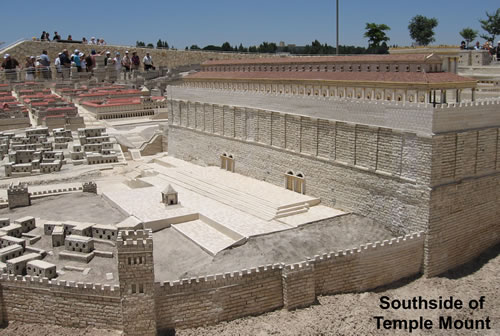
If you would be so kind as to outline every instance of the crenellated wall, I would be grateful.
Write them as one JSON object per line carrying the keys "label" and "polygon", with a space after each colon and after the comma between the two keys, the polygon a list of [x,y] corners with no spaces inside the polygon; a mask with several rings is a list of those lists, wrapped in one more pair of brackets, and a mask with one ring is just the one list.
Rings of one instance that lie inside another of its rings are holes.
{"label": "crenellated wall", "polygon": [[295,264],[279,264],[263,266],[237,272],[212,275],[171,282],[156,283],[156,293],[157,325],[160,330],[168,328],[190,328],[262,313],[283,307],[293,309],[311,305],[319,295],[361,291],[374,288],[422,272],[424,234],[415,233],[406,236],[359,246],[357,249],[339,251],[326,254]]}
{"label": "crenellated wall", "polygon": [[123,325],[120,292],[117,286],[84,283],[80,283],[43,279],[36,277],[24,276],[26,277],[2,274],[0,280],[0,286],[2,294],[3,321],[16,321],[28,323],[50,324],[77,328],[93,327],[97,328],[123,330]]}

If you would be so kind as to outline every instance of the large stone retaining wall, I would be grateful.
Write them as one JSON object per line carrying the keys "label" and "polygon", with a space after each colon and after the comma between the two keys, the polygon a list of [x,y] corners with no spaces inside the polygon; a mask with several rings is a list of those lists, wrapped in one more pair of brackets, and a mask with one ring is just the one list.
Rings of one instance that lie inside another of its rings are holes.
{"label": "large stone retaining wall", "polygon": [[41,54],[43,50],[47,50],[49,56],[52,62],[63,49],[67,49],[71,53],[76,49],[86,53],[88,55],[93,48],[99,53],[111,52],[113,57],[115,52],[120,52],[122,57],[128,49],[130,56],[135,50],[141,59],[142,66],[142,58],[149,52],[156,66],[167,66],[171,68],[184,65],[198,64],[211,59],[224,59],[247,58],[269,57],[269,54],[253,54],[233,53],[193,51],[154,49],[110,45],[106,46],[88,45],[73,43],[39,42],[40,41],[25,41],[2,52],[8,53],[17,59],[22,64],[26,56],[36,56]]}
{"label": "large stone retaining wall", "polygon": [[2,294],[3,321],[17,321],[27,323],[49,324],[62,326],[83,328],[88,327],[122,330],[122,314],[120,292],[117,287],[106,286],[60,281],[49,281],[45,278],[15,276],[3,274],[0,280],[0,286]]}
{"label": "large stone retaining wall", "polygon": [[373,219],[389,227],[394,231],[403,234],[425,229],[428,221],[428,208],[431,158],[432,150],[432,138],[410,132],[402,132],[381,127],[319,119],[255,109],[177,101],[171,101],[169,113],[169,154],[188,161],[202,161],[209,165],[220,166],[220,157],[223,153],[232,154],[235,160],[235,172],[262,180],[280,186],[285,186],[285,172],[304,173],[306,194],[321,198],[325,204],[351,212],[355,212]]}
{"label": "large stone retaining wall", "polygon": [[428,106],[424,106],[424,117],[429,119],[421,123],[422,127],[431,125],[425,133],[404,131],[383,127],[313,118],[257,109],[183,101],[170,101],[169,153],[184,160],[202,162],[209,165],[220,165],[220,157],[223,153],[234,155],[235,172],[269,182],[279,186],[285,186],[285,172],[302,173],[305,177],[305,193],[322,199],[325,204],[371,218],[401,235],[421,229],[427,231],[425,273],[429,276],[437,275],[471,260],[487,248],[500,241],[499,208],[500,180],[500,141],[498,119],[498,101],[493,101],[434,108],[429,115]]}
{"label": "large stone retaining wall", "polygon": [[432,189],[430,203],[429,228],[427,233],[426,250],[426,273],[430,276],[439,274],[447,270],[465,263],[471,260],[487,248],[494,245],[500,241],[500,129],[495,127],[440,134],[434,137],[434,149],[432,175]]}

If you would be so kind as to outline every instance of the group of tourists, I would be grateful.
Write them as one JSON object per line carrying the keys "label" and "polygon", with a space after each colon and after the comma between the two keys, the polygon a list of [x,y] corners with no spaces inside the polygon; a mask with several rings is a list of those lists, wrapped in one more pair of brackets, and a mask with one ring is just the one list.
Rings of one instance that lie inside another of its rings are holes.
{"label": "group of tourists", "polygon": [[[107,44],[106,43],[104,39],[92,37],[90,41],[85,38],[87,37],[83,37],[80,41],[74,41],[72,37],[72,35],[68,35],[68,37],[64,40],[63,40],[56,30],[52,39],[53,42],[65,41],[65,42],[69,41],[76,42],[84,44],[95,45],[103,46]],[[43,31],[39,40],[42,41],[51,41],[50,34],[49,32]],[[32,40],[37,40],[34,36]]]}
{"label": "group of tourists", "polygon": [[467,42],[463,41],[461,43],[461,49],[464,50],[470,49],[473,50],[484,50],[488,51],[492,58],[498,60],[496,61],[500,61],[500,41],[498,41],[496,48],[490,41],[486,41],[482,46],[478,40],[475,44],[473,48],[467,48],[466,43]]}
{"label": "group of tourists", "polygon": [[[153,60],[149,52],[141,59],[134,50],[130,56],[127,50],[122,58],[119,52],[115,52],[114,58],[109,50],[102,55],[98,53],[93,48],[89,54],[76,49],[71,54],[66,48],[54,59],[54,64],[58,78],[69,78],[71,66],[75,66],[77,72],[93,72],[96,66],[96,56],[104,56],[104,65],[113,67],[119,76],[123,71],[126,77],[128,73],[140,70],[142,63],[144,71],[154,70],[155,68]],[[0,67],[5,73],[8,80],[17,80],[17,68],[26,74],[24,80],[47,79],[52,78],[51,73],[51,60],[46,50],[43,50],[41,55],[37,56],[26,56],[24,63],[21,64],[9,54],[5,54]]]}

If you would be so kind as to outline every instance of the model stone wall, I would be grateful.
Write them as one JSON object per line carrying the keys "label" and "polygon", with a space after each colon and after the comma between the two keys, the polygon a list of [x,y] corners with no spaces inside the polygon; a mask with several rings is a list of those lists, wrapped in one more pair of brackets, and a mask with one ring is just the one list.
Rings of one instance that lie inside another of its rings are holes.
{"label": "model stone wall", "polygon": [[[169,154],[185,160],[200,160],[209,165],[220,166],[220,155],[225,152],[233,154],[235,159],[235,172],[285,187],[285,175],[288,171],[301,172],[305,175],[305,193],[322,199],[325,204],[341,209],[355,212],[373,219],[389,227],[397,233],[403,234],[427,228],[428,208],[431,159],[432,151],[432,138],[415,133],[397,131],[385,128],[305,117],[289,114],[236,107],[206,104],[196,104],[172,101],[170,111]],[[196,110],[196,116],[187,112],[193,105]],[[195,124],[195,119],[203,122]]]}
{"label": "model stone wall", "polygon": [[130,54],[135,51],[141,59],[142,66],[142,58],[149,52],[154,62],[155,66],[166,66],[170,68],[185,65],[198,64],[211,59],[227,59],[250,58],[268,57],[273,55],[265,54],[250,54],[230,53],[195,51],[185,51],[157,49],[139,48],[127,46],[114,46],[110,45],[106,46],[88,45],[73,43],[62,43],[31,41],[25,41],[5,51],[15,58],[20,62],[28,55],[40,55],[43,50],[47,50],[48,55],[53,62],[58,53],[65,49],[71,53],[76,49],[89,55],[93,48],[99,53],[103,54],[107,51],[111,52],[113,56],[116,51],[123,56],[128,49]]}
{"label": "model stone wall", "polygon": [[22,277],[3,274],[1,278],[0,286],[2,293],[3,320],[8,321],[17,321],[25,323],[34,323],[60,325],[67,327],[77,327],[82,328],[89,327],[123,330],[122,313],[119,290],[108,285],[91,287],[87,284],[62,281],[50,281],[46,278],[42,279],[28,276]]}
{"label": "model stone wall", "polygon": [[360,291],[374,288],[420,272],[422,268],[424,235],[419,233],[371,244],[362,245],[359,249],[348,250],[325,254],[303,262],[287,265],[280,264],[264,266],[243,271],[196,278],[180,281],[156,283],[156,295],[157,325],[159,329],[174,328],[190,328],[265,312],[282,307],[289,309],[307,306],[313,303],[318,295]]}
{"label": "model stone wall", "polygon": [[472,260],[486,249],[500,242],[500,174],[493,174],[482,177],[463,180],[459,183],[448,184],[434,189],[431,194],[430,222],[426,244],[426,258],[425,262],[426,274],[432,276],[440,274],[445,271],[461,265]]}
{"label": "model stone wall", "polygon": [[230,320],[245,316],[259,314],[282,307],[283,303],[281,284],[281,264],[239,272],[222,274],[194,279],[190,281],[177,281],[169,283],[156,284],[156,294],[157,326],[159,330],[172,327],[187,328]]}
{"label": "model stone wall", "polygon": [[431,193],[428,236],[426,243],[426,272],[429,276],[436,275],[467,262],[477,256],[487,248],[500,242],[500,149],[499,128],[486,128],[447,133],[435,136],[433,148],[434,153],[432,175],[432,183],[433,189]]}

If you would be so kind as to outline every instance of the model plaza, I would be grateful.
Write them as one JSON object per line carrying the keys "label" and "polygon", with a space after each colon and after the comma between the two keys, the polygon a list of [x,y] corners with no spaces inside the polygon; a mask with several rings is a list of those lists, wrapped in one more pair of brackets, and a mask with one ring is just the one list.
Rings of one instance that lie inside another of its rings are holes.
{"label": "model plaza", "polygon": [[[281,309],[290,310],[312,306],[319,296],[365,292],[411,276],[434,277],[468,262],[500,241],[497,212],[500,177],[499,147],[500,101],[474,79],[459,75],[459,49],[454,54],[426,53],[349,56],[259,57],[249,54],[164,50],[150,49],[157,66],[171,69],[146,75],[105,77],[113,70],[100,59],[97,65],[101,77],[79,76],[64,81],[59,78],[30,82],[4,79],[0,87],[0,152],[2,156],[0,202],[0,320],[78,328],[112,329],[125,335],[156,335],[167,330],[199,327]],[[457,309],[458,301],[446,298],[407,301],[386,297],[380,309]],[[380,329],[424,330],[430,319],[396,321],[379,315]],[[491,320],[458,320],[440,320],[440,329],[485,329]],[[16,56],[49,43],[28,41],[12,46],[8,53]],[[57,50],[48,45],[49,57],[55,57]],[[191,71],[173,72],[188,65]]]}

